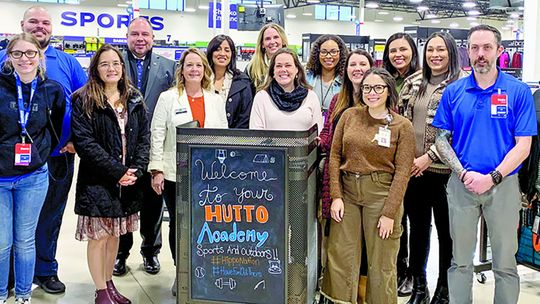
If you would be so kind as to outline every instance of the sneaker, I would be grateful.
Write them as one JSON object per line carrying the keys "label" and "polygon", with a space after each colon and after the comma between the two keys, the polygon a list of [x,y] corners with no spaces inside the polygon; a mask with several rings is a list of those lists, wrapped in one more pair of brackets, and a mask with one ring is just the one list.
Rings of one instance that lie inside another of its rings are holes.
{"label": "sneaker", "polygon": [[63,283],[59,280],[57,275],[52,275],[54,276],[36,276],[34,282],[35,283],[39,286],[46,292],[50,294],[55,294],[64,293],[66,288],[65,284]]}
{"label": "sneaker", "polygon": [[18,298],[17,300],[16,298],[15,304],[31,304],[31,298],[24,299],[22,298]]}

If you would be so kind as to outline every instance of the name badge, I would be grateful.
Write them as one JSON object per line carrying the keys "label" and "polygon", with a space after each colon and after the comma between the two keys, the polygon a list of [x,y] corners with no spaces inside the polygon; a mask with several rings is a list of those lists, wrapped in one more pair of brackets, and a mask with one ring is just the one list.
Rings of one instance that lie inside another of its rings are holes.
{"label": "name badge", "polygon": [[505,94],[493,94],[491,97],[491,118],[506,118],[508,113],[508,96]]}
{"label": "name badge", "polygon": [[391,131],[386,127],[379,127],[379,130],[372,141],[377,141],[377,142],[379,146],[388,147],[386,148],[390,147]]}
{"label": "name badge", "polygon": [[178,110],[177,109],[175,114],[177,115],[187,113],[187,108],[182,108]]}
{"label": "name badge", "polygon": [[29,166],[31,161],[31,144],[27,143],[18,143],[16,144],[15,145],[15,166]]}

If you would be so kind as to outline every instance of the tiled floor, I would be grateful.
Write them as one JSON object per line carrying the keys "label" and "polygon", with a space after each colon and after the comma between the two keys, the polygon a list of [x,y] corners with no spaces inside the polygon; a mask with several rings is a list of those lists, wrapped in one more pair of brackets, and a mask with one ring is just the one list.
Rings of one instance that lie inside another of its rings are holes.
{"label": "tiled floor", "polygon": [[[35,289],[33,295],[33,304],[53,303],[62,304],[84,304],[93,303],[94,287],[86,264],[86,243],[76,241],[74,237],[74,229],[76,225],[76,217],[73,212],[74,195],[72,190],[65,214],[59,242],[58,257],[60,265],[59,276],[67,287],[66,293],[61,295],[48,295],[39,288]],[[115,279],[115,283],[119,289],[123,293],[136,304],[163,304],[176,303],[176,298],[172,297],[170,289],[174,278],[174,268],[168,246],[165,241],[160,258],[162,270],[158,275],[150,275],[143,271],[141,267],[142,260],[137,249],[140,244],[140,237],[136,232],[135,237],[135,244],[128,262],[130,270],[125,276]],[[540,303],[540,273],[521,266],[519,270],[521,281],[521,290],[519,303],[526,304]],[[486,284],[480,284],[474,279],[474,303],[481,304],[492,303],[494,280],[492,272],[486,272],[487,280]],[[432,249],[428,267],[429,286],[431,291],[435,290],[437,269],[438,249],[436,241],[432,245]],[[163,236],[168,235],[168,225],[163,225]],[[407,298],[401,298],[397,301],[401,304],[407,302]],[[435,231],[432,240],[437,240]],[[7,303],[13,303],[12,296]]]}

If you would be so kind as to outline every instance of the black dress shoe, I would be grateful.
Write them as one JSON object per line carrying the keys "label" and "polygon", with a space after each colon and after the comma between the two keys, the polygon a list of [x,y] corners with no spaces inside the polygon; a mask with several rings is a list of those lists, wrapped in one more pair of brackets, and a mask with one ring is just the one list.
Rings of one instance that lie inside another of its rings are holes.
{"label": "black dress shoe", "polygon": [[424,276],[414,277],[412,294],[409,300],[406,304],[430,304],[429,302],[430,298],[425,275]]}
{"label": "black dress shoe", "polygon": [[413,284],[413,280],[411,276],[409,275],[407,275],[400,286],[398,288],[398,297],[406,297],[411,295],[412,294]]}
{"label": "black dress shoe", "polygon": [[56,275],[52,275],[54,276],[36,276],[34,279],[34,283],[39,286],[46,292],[50,294],[55,294],[64,293],[66,288],[65,284],[60,281]]}
{"label": "black dress shoe", "polygon": [[442,284],[438,283],[433,297],[430,304],[449,304],[449,299],[448,288],[446,284]]}
{"label": "black dress shoe", "polygon": [[122,258],[117,258],[115,261],[114,267],[113,270],[113,275],[117,276],[121,276],[125,275],[127,271],[126,264],[126,259]]}
{"label": "black dress shoe", "polygon": [[143,255],[144,269],[145,271],[150,274],[157,274],[160,270],[160,264],[158,259],[156,255],[149,257],[144,257]]}

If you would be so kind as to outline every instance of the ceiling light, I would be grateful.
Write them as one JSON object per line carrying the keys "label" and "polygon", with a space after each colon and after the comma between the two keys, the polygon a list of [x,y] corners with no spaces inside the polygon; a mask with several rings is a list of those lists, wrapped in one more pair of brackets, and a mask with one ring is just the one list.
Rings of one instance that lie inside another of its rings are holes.
{"label": "ceiling light", "polygon": [[385,22],[383,20],[379,19],[375,19],[374,22]]}
{"label": "ceiling light", "polygon": [[191,13],[193,12],[196,12],[196,9],[194,8],[185,8],[185,10],[183,11]]}
{"label": "ceiling light", "polygon": [[510,20],[510,19],[506,21],[508,24],[513,24],[514,22],[514,20]]}
{"label": "ceiling light", "polygon": [[125,3],[129,5],[133,4],[132,3],[132,1],[126,1]]}
{"label": "ceiling light", "polygon": [[521,16],[517,13],[514,12],[510,14],[510,18],[517,19]]}
{"label": "ceiling light", "polygon": [[524,7],[522,6],[521,6],[517,8],[519,9],[517,10],[524,11]]}
{"label": "ceiling light", "polygon": [[466,8],[471,8],[476,7],[476,3],[471,1],[467,1],[463,3],[463,7]]}
{"label": "ceiling light", "polygon": [[459,27],[459,24],[454,22],[452,23],[450,23],[449,26],[453,28],[455,28]]}
{"label": "ceiling light", "polygon": [[288,18],[293,19],[297,17],[295,14],[289,14],[285,16]]}
{"label": "ceiling light", "polygon": [[118,7],[127,7],[130,5],[126,4],[117,4]]}
{"label": "ceiling light", "polygon": [[365,7],[368,8],[374,9],[379,7],[378,3],[374,2],[369,2],[365,4]]}
{"label": "ceiling light", "polygon": [[471,21],[470,26],[473,27],[480,25],[480,23],[476,22],[472,22]]}
{"label": "ceiling light", "polygon": [[469,12],[468,10],[468,15],[473,16],[477,16],[481,14],[478,10],[470,10]]}
{"label": "ceiling light", "polygon": [[209,6],[208,5],[204,5],[202,4],[198,6],[198,9],[203,10],[209,10]]}
{"label": "ceiling light", "polygon": [[410,0],[411,3],[418,3],[422,2],[422,0]]}
{"label": "ceiling light", "polygon": [[389,12],[385,11],[379,11],[378,14],[381,15],[389,15]]}
{"label": "ceiling light", "polygon": [[417,11],[421,12],[424,11],[428,11],[429,9],[429,7],[427,6],[418,6],[417,9]]}
{"label": "ceiling light", "polygon": [[467,17],[466,19],[469,21],[476,21],[477,19],[477,17]]}
{"label": "ceiling light", "polygon": [[427,13],[426,18],[431,19],[437,18],[438,16],[434,14],[430,13],[432,14],[428,14]]}
{"label": "ceiling light", "polygon": [[435,20],[431,20],[432,25],[433,24],[438,24],[442,22],[439,20],[433,19]]}
{"label": "ceiling light", "polygon": [[313,3],[311,4],[316,3],[320,3],[320,0],[307,0],[307,3]]}
{"label": "ceiling light", "polygon": [[313,14],[309,12],[305,12],[301,14],[304,16],[312,16]]}
{"label": "ceiling light", "polygon": [[397,22],[403,21],[403,17],[399,16],[395,16],[394,18],[393,16],[393,20]]}

